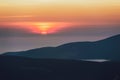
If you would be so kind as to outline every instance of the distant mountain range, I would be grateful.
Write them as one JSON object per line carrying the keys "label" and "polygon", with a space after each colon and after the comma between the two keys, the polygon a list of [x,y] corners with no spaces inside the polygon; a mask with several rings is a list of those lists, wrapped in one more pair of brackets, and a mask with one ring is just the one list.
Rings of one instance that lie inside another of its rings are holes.
{"label": "distant mountain range", "polygon": [[120,33],[119,35],[113,36],[99,41],[91,42],[76,42],[65,44],[55,47],[46,47],[34,49],[25,51],[17,52],[10,52],[2,54],[3,55],[16,56],[27,57],[31,58],[48,59],[70,59],[74,60],[87,59],[100,59],[115,60],[119,60],[120,62]]}

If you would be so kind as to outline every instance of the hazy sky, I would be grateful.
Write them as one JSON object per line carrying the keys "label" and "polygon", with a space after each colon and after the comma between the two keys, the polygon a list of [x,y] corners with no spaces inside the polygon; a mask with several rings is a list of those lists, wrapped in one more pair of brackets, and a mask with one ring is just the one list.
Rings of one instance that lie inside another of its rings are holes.
{"label": "hazy sky", "polygon": [[8,51],[14,51],[23,50],[40,47],[49,46],[56,46],[65,43],[79,41],[93,41],[105,38],[113,35],[120,34],[120,0],[0,0],[0,53]]}

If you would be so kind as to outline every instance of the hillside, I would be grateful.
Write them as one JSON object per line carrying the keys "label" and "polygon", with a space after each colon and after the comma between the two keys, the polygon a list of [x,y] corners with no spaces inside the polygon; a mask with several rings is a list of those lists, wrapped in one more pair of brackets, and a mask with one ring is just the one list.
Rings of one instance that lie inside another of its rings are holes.
{"label": "hillside", "polygon": [[0,56],[0,80],[120,80],[119,76],[120,74],[120,63],[118,62],[107,62],[103,63],[91,62],[83,61],[69,60],[51,59],[34,59],[21,57],[9,56]]}
{"label": "hillside", "polygon": [[39,58],[43,59],[45,58],[49,59],[47,58],[54,59],[71,59],[75,60],[84,59],[101,59],[114,60],[118,60],[120,61],[120,35],[117,35],[103,40],[92,42],[76,42],[65,44],[55,47],[47,47],[35,49],[25,51],[17,52],[12,52],[4,53],[3,55],[21,56],[26,57],[35,58]]}

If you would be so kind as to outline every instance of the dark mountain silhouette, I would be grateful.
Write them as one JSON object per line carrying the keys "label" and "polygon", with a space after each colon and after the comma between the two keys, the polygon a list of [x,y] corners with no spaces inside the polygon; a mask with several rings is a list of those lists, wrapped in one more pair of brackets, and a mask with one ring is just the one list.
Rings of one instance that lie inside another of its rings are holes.
{"label": "dark mountain silhouette", "polygon": [[102,63],[92,62],[71,60],[67,60],[51,59],[35,59],[22,57],[12,56],[0,56],[0,80],[120,80],[120,63],[118,62],[106,62]]}
{"label": "dark mountain silhouette", "polygon": [[[106,39],[94,42],[75,42],[62,45],[61,45],[57,47],[47,47],[29,50],[28,51],[14,52],[10,52],[0,55],[0,80],[120,80],[120,56],[120,35],[117,35]],[[79,59],[108,59],[112,61],[102,62],[97,62],[83,61]]]}
{"label": "dark mountain silhouette", "polygon": [[39,58],[60,59],[71,59],[75,60],[84,59],[103,59],[116,60],[120,60],[120,34],[103,40],[92,42],[75,42],[62,45],[55,47],[47,47],[35,49],[30,50],[26,51],[16,52],[9,52],[2,55],[20,56],[34,58]]}

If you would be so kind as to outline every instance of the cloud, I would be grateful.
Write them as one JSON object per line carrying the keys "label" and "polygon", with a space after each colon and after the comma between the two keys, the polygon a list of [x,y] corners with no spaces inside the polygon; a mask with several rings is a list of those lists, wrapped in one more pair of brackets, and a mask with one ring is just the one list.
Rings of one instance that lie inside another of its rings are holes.
{"label": "cloud", "polygon": [[32,33],[29,29],[25,28],[17,27],[9,27],[11,26],[7,27],[2,27],[4,26],[0,27],[0,37],[25,37],[36,36],[37,34]]}
{"label": "cloud", "polygon": [[[120,34],[120,27],[119,25],[109,26],[104,26],[106,25],[101,26],[97,26],[91,25],[93,26],[70,26],[66,28],[60,30],[56,33],[47,35],[48,36],[109,36],[113,35]],[[21,27],[17,27],[16,25],[16,27],[12,27],[8,26],[9,27],[0,26],[0,37],[36,37],[34,36],[38,37],[43,36],[39,33],[35,33],[31,31],[33,30],[29,30],[31,29],[24,27],[26,28]]]}
{"label": "cloud", "polygon": [[109,26],[104,26],[106,25],[98,26],[93,25],[91,26],[75,26],[69,27],[63,30],[59,31],[60,32],[54,35],[70,36],[109,36],[113,35],[120,34],[120,26],[118,25],[111,26],[113,25]]}

